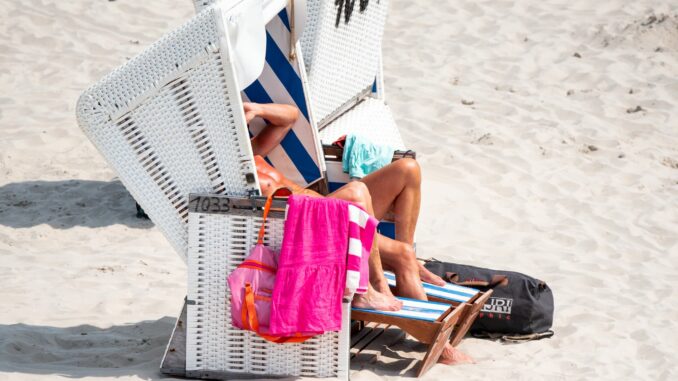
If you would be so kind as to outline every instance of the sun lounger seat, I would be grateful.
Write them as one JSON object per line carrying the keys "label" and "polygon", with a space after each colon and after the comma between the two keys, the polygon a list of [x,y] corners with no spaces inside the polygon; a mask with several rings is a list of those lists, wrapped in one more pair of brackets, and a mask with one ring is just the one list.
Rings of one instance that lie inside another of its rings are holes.
{"label": "sun lounger seat", "polygon": [[[450,338],[450,342],[454,346],[458,345],[469,330],[482,308],[489,299],[492,293],[492,289],[484,292],[473,288],[456,285],[448,282],[444,287],[437,286],[426,282],[422,282],[424,289],[429,300],[456,306],[461,306],[463,310],[459,323],[455,328]],[[391,272],[385,272],[384,274],[391,288],[394,289],[396,285],[396,276]]]}
{"label": "sun lounger seat", "polygon": [[[446,283],[445,287],[441,287],[427,282],[422,282],[425,291],[427,295],[435,298],[458,303],[465,303],[474,300],[480,292],[479,290],[467,287],[460,286],[450,283]],[[389,284],[389,286],[394,287],[396,286],[396,278],[394,273],[386,271],[384,274]]]}
{"label": "sun lounger seat", "polygon": [[417,370],[417,377],[421,376],[437,362],[456,325],[462,316],[464,309],[447,304],[403,298],[398,298],[404,303],[401,311],[380,311],[353,307],[351,315],[352,319],[393,325],[397,326],[420,342],[428,345],[426,353]]}

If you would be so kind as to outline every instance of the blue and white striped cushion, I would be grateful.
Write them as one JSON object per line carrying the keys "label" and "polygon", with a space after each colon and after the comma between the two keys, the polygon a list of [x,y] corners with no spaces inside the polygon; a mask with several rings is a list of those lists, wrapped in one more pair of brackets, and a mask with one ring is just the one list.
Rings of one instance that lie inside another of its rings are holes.
{"label": "blue and white striped cushion", "polygon": [[401,310],[397,311],[383,311],[353,307],[353,310],[400,317],[411,319],[429,321],[436,321],[443,313],[449,309],[450,305],[441,303],[404,298],[397,298],[403,302],[403,306]]}
{"label": "blue and white striped cushion", "polygon": [[[262,103],[275,103],[295,105],[300,111],[300,118],[283,140],[280,146],[275,148],[266,158],[269,163],[284,174],[289,179],[302,186],[307,185],[321,178],[319,152],[316,143],[316,138],[310,123],[307,99],[301,79],[298,60],[289,61],[290,35],[289,24],[286,11],[284,9],[266,25],[266,62],[262,73],[259,78],[242,92],[243,101]],[[250,132],[255,137],[265,126],[265,122],[258,117],[250,123]]]}
{"label": "blue and white striped cushion", "polygon": [[[434,296],[443,299],[462,303],[469,300],[480,291],[476,289],[457,285],[448,282],[444,287],[437,286],[430,283],[422,282],[425,291],[428,296]],[[396,286],[396,279],[394,274],[390,272],[383,272],[390,286]]]}

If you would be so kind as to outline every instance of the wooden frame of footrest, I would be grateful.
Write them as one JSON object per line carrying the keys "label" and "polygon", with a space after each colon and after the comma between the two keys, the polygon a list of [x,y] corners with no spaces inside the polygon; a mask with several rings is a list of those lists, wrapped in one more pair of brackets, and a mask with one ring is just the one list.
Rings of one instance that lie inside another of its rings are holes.
{"label": "wooden frame of footrest", "polygon": [[483,307],[487,302],[492,294],[492,289],[484,292],[480,292],[465,303],[454,302],[449,300],[432,296],[428,296],[431,301],[449,304],[453,306],[458,306],[463,305],[464,310],[454,331],[450,339],[451,346],[457,346],[465,336],[469,330]]}
{"label": "wooden frame of footrest", "polygon": [[420,342],[428,345],[426,354],[422,361],[417,372],[417,377],[421,376],[435,364],[441,355],[445,345],[449,340],[455,326],[464,312],[465,308],[451,305],[436,321],[427,321],[383,314],[375,312],[361,311],[352,310],[351,319],[356,320],[394,325],[400,328],[408,334],[412,336]]}

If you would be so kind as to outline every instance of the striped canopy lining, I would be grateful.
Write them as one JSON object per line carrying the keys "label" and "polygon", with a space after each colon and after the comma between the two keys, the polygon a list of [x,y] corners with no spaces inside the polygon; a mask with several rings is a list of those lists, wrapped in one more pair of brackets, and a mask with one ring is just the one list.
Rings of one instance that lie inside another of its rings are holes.
{"label": "striped canopy lining", "polygon": [[[283,10],[266,25],[266,62],[262,73],[259,78],[242,92],[243,101],[262,103],[276,103],[293,105],[300,109],[301,116],[290,132],[283,139],[280,146],[276,148],[264,159],[288,178],[301,186],[305,186],[322,178],[319,153],[316,147],[314,134],[310,123],[309,112],[300,75],[299,60],[290,62],[288,58],[290,46],[290,28],[286,10]],[[255,136],[265,127],[266,122],[258,118],[250,123],[249,128],[251,136]]]}
{"label": "striped canopy lining", "polygon": [[[471,288],[448,283],[443,287],[437,286],[430,283],[422,282],[427,295],[434,296],[444,299],[459,302],[466,302],[469,300],[479,292],[479,290]],[[390,286],[396,286],[396,279],[394,274],[390,272],[383,272]]]}

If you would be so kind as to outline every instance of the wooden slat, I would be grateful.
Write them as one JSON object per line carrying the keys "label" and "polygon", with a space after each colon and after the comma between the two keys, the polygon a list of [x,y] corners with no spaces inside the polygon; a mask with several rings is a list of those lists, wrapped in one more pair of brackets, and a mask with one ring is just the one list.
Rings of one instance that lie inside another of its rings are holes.
{"label": "wooden slat", "polygon": [[[343,148],[331,145],[323,145],[323,150],[326,161],[336,161],[341,162],[343,154]],[[401,150],[395,150],[392,161],[395,161],[404,158],[411,158],[416,159],[416,152],[412,150],[403,151]]]}

